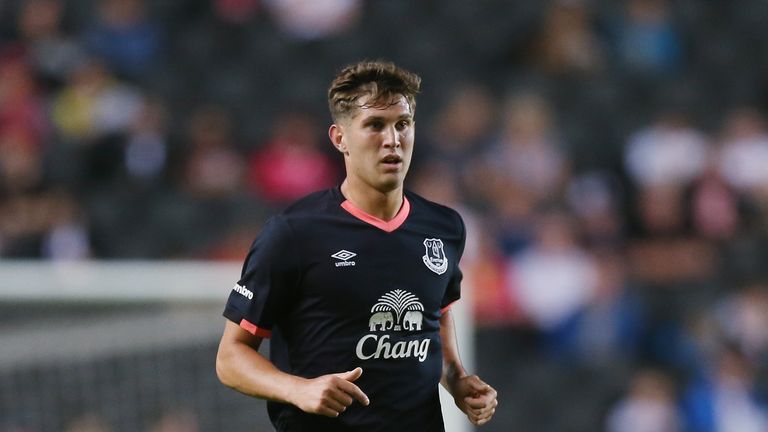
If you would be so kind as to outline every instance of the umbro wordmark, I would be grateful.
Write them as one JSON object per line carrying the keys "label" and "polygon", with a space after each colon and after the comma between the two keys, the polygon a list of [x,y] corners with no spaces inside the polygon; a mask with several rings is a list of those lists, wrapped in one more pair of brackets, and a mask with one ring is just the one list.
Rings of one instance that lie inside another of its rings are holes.
{"label": "umbro wordmark", "polygon": [[237,292],[250,300],[251,299],[253,299],[253,292],[248,289],[245,287],[238,284],[236,284],[233,288],[234,291]]}

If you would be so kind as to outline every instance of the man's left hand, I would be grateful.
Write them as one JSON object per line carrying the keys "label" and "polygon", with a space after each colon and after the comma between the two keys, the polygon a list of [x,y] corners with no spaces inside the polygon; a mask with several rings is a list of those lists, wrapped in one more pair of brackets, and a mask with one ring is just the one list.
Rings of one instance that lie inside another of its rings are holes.
{"label": "man's left hand", "polygon": [[481,380],[477,375],[472,375],[459,378],[455,384],[453,394],[454,400],[459,409],[466,414],[469,420],[476,425],[482,425],[488,422],[494,414],[498,404],[497,397],[497,391],[489,385]]}

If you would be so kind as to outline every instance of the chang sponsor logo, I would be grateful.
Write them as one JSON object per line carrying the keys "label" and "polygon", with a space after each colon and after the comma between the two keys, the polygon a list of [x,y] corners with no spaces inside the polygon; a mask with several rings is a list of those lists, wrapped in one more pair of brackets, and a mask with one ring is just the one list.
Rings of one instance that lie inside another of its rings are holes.
{"label": "chang sponsor logo", "polygon": [[431,340],[427,338],[420,340],[400,341],[393,343],[390,342],[390,335],[383,335],[369,334],[360,339],[356,347],[356,356],[362,360],[366,360],[374,358],[396,359],[401,358],[416,357],[421,363],[426,360]]}
{"label": "chang sponsor logo", "polygon": [[234,291],[249,299],[249,300],[253,299],[253,292],[241,285],[237,284],[236,283],[232,290]]}
{"label": "chang sponsor logo", "polygon": [[421,339],[404,340],[393,342],[390,334],[376,334],[384,332],[405,332],[420,331],[422,327],[424,306],[415,295],[403,290],[397,289],[383,295],[371,309],[371,315],[368,325],[370,334],[363,336],[356,345],[356,354],[359,359],[364,360],[384,358],[384,359],[415,358],[422,362],[426,360],[429,350],[431,339],[427,338]]}

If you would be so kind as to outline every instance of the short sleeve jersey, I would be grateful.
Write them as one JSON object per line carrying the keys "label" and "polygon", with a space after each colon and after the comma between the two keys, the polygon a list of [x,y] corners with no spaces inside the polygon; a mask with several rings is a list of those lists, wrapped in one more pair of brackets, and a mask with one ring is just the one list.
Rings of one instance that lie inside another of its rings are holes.
{"label": "short sleeve jersey", "polygon": [[352,370],[359,366],[365,371],[355,383],[369,396],[370,406],[355,403],[334,419],[305,413],[290,405],[268,402],[270,418],[278,431],[383,431],[444,431],[438,395],[438,386],[442,369],[442,350],[439,332],[441,315],[460,297],[461,272],[458,265],[465,244],[465,227],[458,213],[451,209],[431,202],[410,192],[405,193],[402,207],[394,219],[386,222],[367,214],[345,199],[338,188],[311,194],[269,220],[249,250],[240,279],[231,293],[223,316],[255,335],[271,339],[270,358],[277,367],[288,373],[309,378]]}

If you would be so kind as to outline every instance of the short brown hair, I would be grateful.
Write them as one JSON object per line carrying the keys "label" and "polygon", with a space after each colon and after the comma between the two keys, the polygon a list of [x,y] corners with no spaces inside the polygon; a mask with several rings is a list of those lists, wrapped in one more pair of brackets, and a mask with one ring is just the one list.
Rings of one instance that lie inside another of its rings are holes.
{"label": "short brown hair", "polygon": [[415,112],[416,96],[420,88],[421,78],[414,73],[398,67],[394,63],[386,61],[362,61],[343,68],[333,81],[328,91],[328,99],[330,112],[334,122],[342,118],[348,118],[356,109],[364,107],[357,101],[363,96],[370,96],[365,106],[374,107],[385,107],[391,105],[396,96],[401,95],[405,98],[411,109],[411,113]]}

